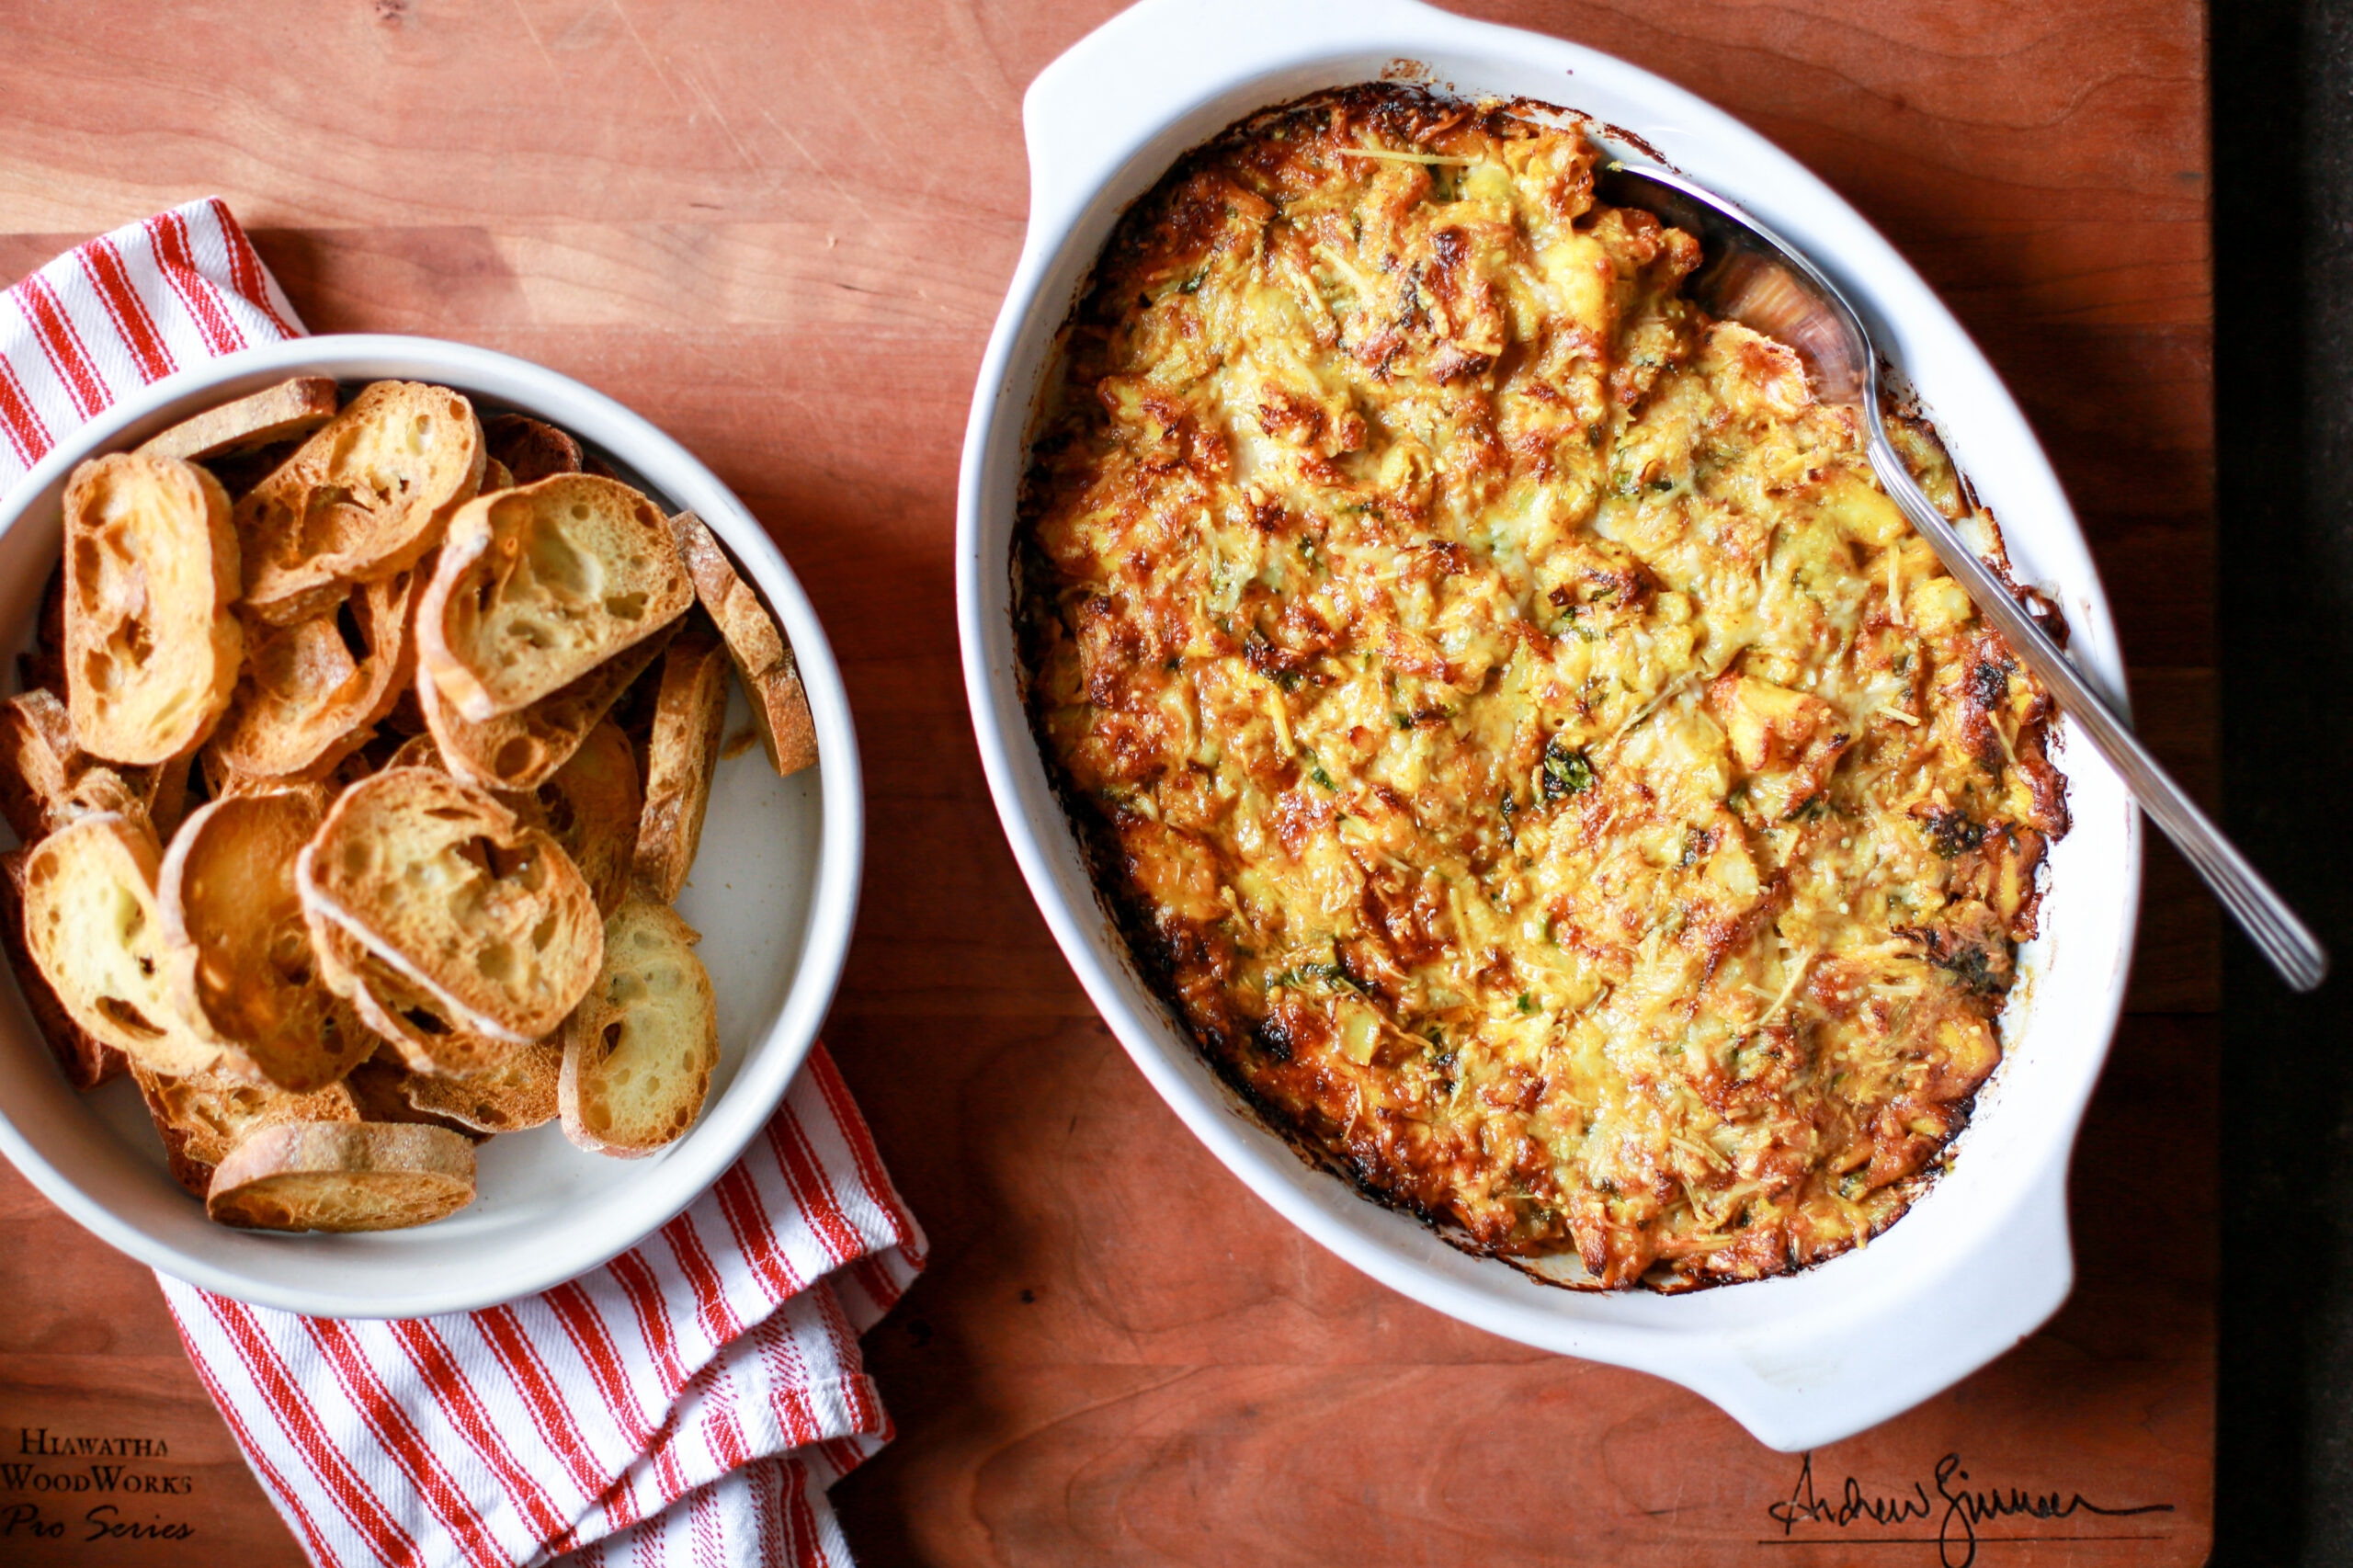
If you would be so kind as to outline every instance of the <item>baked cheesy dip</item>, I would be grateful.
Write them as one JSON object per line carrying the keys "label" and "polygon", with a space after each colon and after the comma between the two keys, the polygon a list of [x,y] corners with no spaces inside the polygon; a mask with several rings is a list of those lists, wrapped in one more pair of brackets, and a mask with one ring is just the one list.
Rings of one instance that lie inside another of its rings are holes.
{"label": "baked cheesy dip", "polygon": [[[1189,154],[1125,215],[1065,330],[1063,364],[1040,409],[1014,561],[1027,696],[1036,734],[1138,960],[1222,1074],[1301,1147],[1475,1250],[1529,1259],[1563,1283],[1673,1290],[1787,1272],[1867,1241],[1918,1195],[2001,1053],[1996,1027],[2018,941],[2034,934],[2037,861],[2065,824],[2063,781],[2043,755],[2050,702],[1872,480],[1859,409],[1817,403],[1792,349],[1696,309],[1677,290],[1699,257],[1692,237],[1595,199],[1596,147],[1552,111],[1366,85],[1266,112]],[[1904,454],[1941,509],[2000,549],[1932,437],[1904,426]]]}

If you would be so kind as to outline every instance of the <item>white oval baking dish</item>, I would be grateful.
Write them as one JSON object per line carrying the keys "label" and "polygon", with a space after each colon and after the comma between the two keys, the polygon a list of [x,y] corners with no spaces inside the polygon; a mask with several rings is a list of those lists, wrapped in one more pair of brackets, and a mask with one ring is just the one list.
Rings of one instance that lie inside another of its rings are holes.
{"label": "white oval baking dish", "polygon": [[2040,586],[2065,610],[2075,659],[2120,695],[2122,667],[2109,608],[2064,494],[2020,412],[1974,344],[1900,255],[1824,183],[1739,121],[1656,76],[1574,43],[1461,19],[1408,0],[1147,0],[1088,36],[1039,75],[1023,107],[1032,178],[1028,237],[980,373],[961,462],[958,544],[959,607],[967,688],[988,780],[1016,856],[1050,926],[1096,1005],[1156,1090],[1223,1163],[1276,1210],[1351,1263],[1416,1301],[1531,1346],[1644,1370],[1691,1387],[1778,1449],[1813,1448],[1868,1427],[1948,1387],[2034,1331],[2063,1301],[2073,1282],[2065,1195],[2069,1154],[2121,1003],[2136,915],[2141,850],[2138,818],[2120,780],[2088,746],[2057,744],[2075,824],[2049,858],[2042,936],[2021,955],[2024,978],[2003,1021],[2007,1058],[1984,1092],[1949,1173],[1879,1241],[1800,1275],[1677,1297],[1583,1294],[1538,1282],[1499,1261],[1471,1256],[1308,1164],[1245,1109],[1139,977],[1099,902],[1025,722],[1011,634],[1009,546],[1032,406],[1071,304],[1119,214],[1184,152],[1254,109],[1347,83],[1406,75],[1467,96],[1524,97],[1579,111],[1605,144],[1664,160],[1744,206],[1824,266],[1865,313],[2004,529],[2018,581]]}
{"label": "white oval baking dish", "polygon": [[[818,733],[819,767],[779,780],[756,750],[719,769],[695,873],[679,902],[718,993],[722,1055],[702,1118],[685,1138],[648,1161],[615,1160],[577,1151],[552,1124],[483,1144],[477,1199],[464,1210],[431,1226],[370,1234],[270,1236],[216,1226],[166,1173],[161,1145],[128,1078],[77,1096],[57,1071],[10,980],[0,989],[0,1153],[80,1223],[139,1260],[208,1290],[251,1302],[328,1317],[404,1317],[476,1309],[543,1290],[600,1264],[666,1222],[722,1175],[766,1122],[810,1051],[838,980],[854,921],[863,855],[863,801],[856,741],[841,678],[812,605],[767,534],[724,484],[676,441],[620,403],[556,371],[483,348],[407,335],[329,335],[291,340],[210,361],[142,390],[66,437],[0,506],[0,647],[25,647],[61,540],[59,502],[71,469],[86,456],[128,448],[193,413],[296,375],[416,380],[450,386],[496,407],[525,410],[573,431],[676,508],[694,509],[725,540],[776,612],[795,650]],[[729,733],[749,722],[737,692]]]}

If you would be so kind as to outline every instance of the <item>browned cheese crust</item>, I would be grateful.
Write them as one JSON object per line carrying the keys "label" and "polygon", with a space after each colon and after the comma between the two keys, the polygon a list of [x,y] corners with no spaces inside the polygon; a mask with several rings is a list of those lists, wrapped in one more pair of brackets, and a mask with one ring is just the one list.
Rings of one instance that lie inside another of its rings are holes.
{"label": "browned cheese crust", "polygon": [[[1592,145],[1529,106],[1464,105],[1401,87],[1358,87],[1256,117],[1187,157],[1124,218],[1066,329],[1066,369],[1041,408],[1014,562],[1035,733],[1139,957],[1211,1061],[1302,1147],[1477,1250],[1555,1259],[1546,1272],[1588,1287],[1677,1289],[1783,1273],[1848,1248],[1895,1220],[1923,1187],[2001,1053],[1997,1028],[2018,943],[2034,933],[2037,863],[2065,823],[2063,781],[2042,752],[2050,704],[1870,478],[1859,409],[1817,403],[1791,350],[1682,300],[1697,243],[1644,214],[1595,204]],[[1900,443],[1934,499],[1998,557],[1999,540],[1930,436],[1906,426]]]}

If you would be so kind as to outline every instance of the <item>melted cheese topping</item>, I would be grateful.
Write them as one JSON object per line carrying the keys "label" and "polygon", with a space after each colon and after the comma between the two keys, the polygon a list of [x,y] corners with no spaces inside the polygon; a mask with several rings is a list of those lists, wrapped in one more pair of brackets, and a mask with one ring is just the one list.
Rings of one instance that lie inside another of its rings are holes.
{"label": "melted cheese topping", "polygon": [[[1903,1211],[2000,1055],[1995,1026],[2017,941],[2033,932],[2034,866],[2063,823],[2063,785],[2041,754],[2049,704],[1870,477],[1859,409],[1816,403],[1793,351],[1679,297],[1697,244],[1643,213],[1594,203],[1592,146],[1511,108],[1368,86],[1259,117],[1187,158],[1126,217],[1066,333],[1066,373],[1041,411],[1017,559],[1032,721],[1132,942],[1210,1057],[1278,1123],[1375,1191],[1492,1252],[1574,1255],[1576,1283],[1671,1288],[1782,1272],[1861,1242]],[[1972,516],[1934,440],[1906,430],[1907,456],[1948,516]]]}

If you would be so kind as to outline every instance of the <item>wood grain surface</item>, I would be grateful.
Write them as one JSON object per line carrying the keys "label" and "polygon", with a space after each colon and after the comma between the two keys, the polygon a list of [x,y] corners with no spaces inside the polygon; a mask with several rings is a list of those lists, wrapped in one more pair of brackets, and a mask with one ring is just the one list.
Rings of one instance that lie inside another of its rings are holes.
{"label": "wood grain surface", "polygon": [[[898,1563],[2199,1563],[2208,1553],[2213,1408],[2215,916],[2169,851],[2153,849],[2133,1002],[2075,1164],[2079,1287],[2052,1325],[1946,1397],[1806,1460],[1765,1451],[1700,1400],[1656,1380],[1528,1351],[1410,1305],[1308,1244],[1223,1173],[1154,1096],[1090,1010],[1021,887],[983,789],[958,677],[951,597],[952,477],[974,369],[1023,232],[1019,94],[1040,65],[1116,8],[1111,0],[874,6],[597,0],[298,0],[94,8],[56,0],[0,0],[0,276],[11,279],[89,233],[209,191],[230,200],[313,329],[423,331],[529,356],[612,392],[682,438],[765,519],[811,590],[844,665],[866,754],[872,836],[859,930],[827,1034],[936,1249],[930,1274],[868,1343],[900,1436],[837,1495],[862,1561]],[[1460,9],[1578,39],[1664,73],[1744,116],[1853,199],[1941,290],[2019,395],[2075,497],[2120,617],[2142,727],[2194,785],[2212,779],[2211,312],[2202,12],[2191,0],[1457,0]],[[0,1171],[0,1562],[299,1563],[186,1363],[152,1280]],[[134,1436],[168,1447],[133,1468],[185,1481],[168,1495],[119,1496],[116,1518],[189,1524],[185,1541],[85,1540],[88,1498],[40,1486],[82,1464],[30,1452],[34,1434]],[[1954,1510],[1944,1492],[2033,1504],[2025,1513]],[[71,1527],[36,1541],[18,1510]]]}

